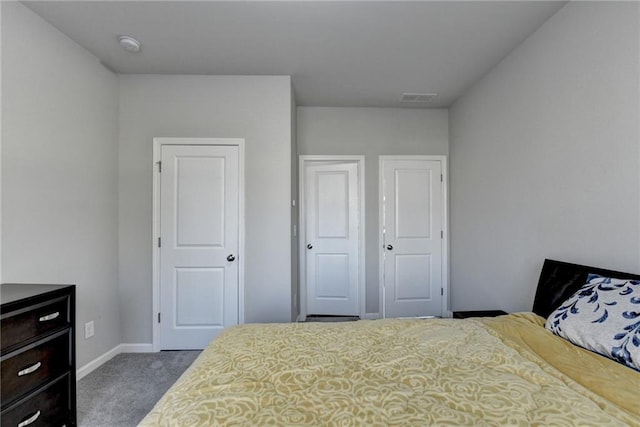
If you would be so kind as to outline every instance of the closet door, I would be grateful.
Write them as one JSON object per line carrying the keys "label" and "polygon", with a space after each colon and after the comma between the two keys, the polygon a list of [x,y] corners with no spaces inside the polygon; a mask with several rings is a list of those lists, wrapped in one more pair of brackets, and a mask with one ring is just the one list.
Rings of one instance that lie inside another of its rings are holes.
{"label": "closet door", "polygon": [[387,156],[380,156],[380,166],[382,245],[381,249],[384,310],[384,317],[442,316],[443,301],[443,188],[442,165],[440,160],[426,160],[419,157],[406,156],[402,158]]}

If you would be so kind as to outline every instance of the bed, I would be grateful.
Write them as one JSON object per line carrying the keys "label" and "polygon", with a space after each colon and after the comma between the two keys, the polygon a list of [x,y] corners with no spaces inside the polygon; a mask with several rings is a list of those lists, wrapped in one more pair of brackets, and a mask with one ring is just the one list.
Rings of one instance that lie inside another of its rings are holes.
{"label": "bed", "polygon": [[[532,313],[519,313],[491,318],[461,319],[386,319],[339,323],[250,324],[230,328],[213,341],[141,422],[140,426],[288,425],[297,426],[343,425],[348,426],[425,426],[429,425],[478,426],[533,425],[547,426],[576,425],[581,426],[640,425],[640,371],[621,355],[606,357],[576,345],[548,330],[564,316],[570,319],[572,310],[594,317],[577,303],[565,310],[565,304],[579,293],[583,304],[594,305],[594,291],[616,287],[615,294],[626,300],[636,298],[625,289],[640,285],[640,276],[545,259],[539,281]],[[602,318],[598,310],[608,310],[610,318],[621,304],[613,304],[600,295],[596,312]],[[585,283],[594,283],[592,294],[585,291]],[[630,355],[635,356],[632,330]]]}

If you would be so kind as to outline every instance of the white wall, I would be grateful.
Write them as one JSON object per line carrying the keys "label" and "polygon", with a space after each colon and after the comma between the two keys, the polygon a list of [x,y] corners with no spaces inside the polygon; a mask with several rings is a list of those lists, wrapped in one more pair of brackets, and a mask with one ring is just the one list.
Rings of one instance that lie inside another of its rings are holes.
{"label": "white wall", "polygon": [[237,137],[246,139],[245,210],[246,216],[245,243],[245,322],[291,321],[291,207],[291,91],[290,77],[175,76],[165,75],[120,75],[119,207],[120,291],[123,343],[150,343],[152,339],[152,245],[155,237],[152,232],[152,137]]}
{"label": "white wall", "polygon": [[543,258],[551,258],[627,271],[640,271],[639,140],[639,16],[637,3],[589,2],[570,2],[454,104],[450,111],[451,135],[451,263],[452,308],[456,310],[479,309],[530,310]]}
{"label": "white wall", "polygon": [[448,111],[444,109],[420,109],[350,108],[298,107],[297,121],[298,155],[365,155],[365,185],[366,293],[366,313],[379,313],[378,218],[378,155],[448,155]]}
{"label": "white wall", "polygon": [[[0,283],[2,283],[2,166],[2,159],[1,155],[2,151],[2,133],[0,130]],[[0,53],[0,81],[2,81],[2,55]],[[2,118],[2,106],[0,101],[0,128],[1,130]],[[1,53],[2,36],[2,32],[0,30],[0,52]],[[2,21],[2,8],[0,4],[0,25]],[[0,96],[0,100],[2,100],[2,84],[0,83]]]}
{"label": "white wall", "polygon": [[[77,284],[77,362],[79,367],[119,344],[120,336],[117,264],[117,128],[118,88],[116,76],[101,66],[98,60],[18,2],[2,2],[2,238],[2,278],[4,282],[66,283]],[[84,322],[95,320],[95,337],[84,340]]]}

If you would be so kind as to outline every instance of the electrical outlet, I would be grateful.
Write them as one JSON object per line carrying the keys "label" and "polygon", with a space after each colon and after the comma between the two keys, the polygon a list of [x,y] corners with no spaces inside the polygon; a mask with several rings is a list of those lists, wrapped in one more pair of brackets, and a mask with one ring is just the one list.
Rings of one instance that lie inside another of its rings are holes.
{"label": "electrical outlet", "polygon": [[94,336],[94,321],[90,321],[86,323],[85,324],[85,339],[88,339]]}

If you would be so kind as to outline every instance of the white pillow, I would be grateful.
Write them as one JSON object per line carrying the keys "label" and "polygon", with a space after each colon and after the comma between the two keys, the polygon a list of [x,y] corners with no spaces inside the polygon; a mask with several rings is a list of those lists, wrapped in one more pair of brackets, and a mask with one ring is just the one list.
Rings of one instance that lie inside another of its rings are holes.
{"label": "white pillow", "polygon": [[640,281],[609,278],[590,274],[586,283],[547,318],[545,328],[577,345],[598,353],[640,371]]}

